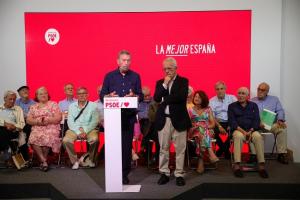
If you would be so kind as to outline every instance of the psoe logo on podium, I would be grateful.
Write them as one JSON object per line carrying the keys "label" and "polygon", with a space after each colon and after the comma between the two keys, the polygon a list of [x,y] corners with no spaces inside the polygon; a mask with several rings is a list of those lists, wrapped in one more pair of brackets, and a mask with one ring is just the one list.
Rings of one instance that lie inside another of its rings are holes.
{"label": "psoe logo on podium", "polygon": [[138,97],[107,97],[105,98],[104,99],[104,108],[107,109],[112,109],[129,108],[137,108],[138,106]]}
{"label": "psoe logo on podium", "polygon": [[45,40],[48,44],[52,45],[56,45],[59,41],[60,40],[60,36],[59,32],[55,29],[53,28],[49,28],[45,33]]}

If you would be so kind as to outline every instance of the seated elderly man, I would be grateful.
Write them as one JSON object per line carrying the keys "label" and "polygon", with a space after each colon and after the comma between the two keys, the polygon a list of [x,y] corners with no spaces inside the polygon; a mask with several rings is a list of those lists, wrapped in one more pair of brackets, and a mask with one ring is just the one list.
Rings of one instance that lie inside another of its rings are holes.
{"label": "seated elderly man", "polygon": [[[97,109],[97,104],[93,102],[88,101],[88,90],[84,87],[79,87],[77,90],[77,95],[78,101],[73,103],[69,106],[68,115],[68,123],[69,129],[66,133],[65,137],[63,139],[63,143],[68,153],[71,163],[73,164],[72,169],[78,169],[80,164],[91,167],[95,167],[95,163],[99,141],[98,138],[98,131],[96,128],[99,122],[99,112]],[[82,140],[86,139],[89,146],[88,154],[89,156],[88,162],[83,163],[83,159],[78,159],[76,154],[74,150],[74,141],[78,139]]]}
{"label": "seated elderly man", "polygon": [[8,149],[9,147],[14,148],[11,144],[11,139],[18,138],[19,134],[22,130],[25,125],[24,117],[22,108],[18,106],[15,105],[16,97],[16,93],[12,91],[6,91],[4,95],[4,104],[0,106],[0,151],[4,151]]}
{"label": "seated elderly man", "polygon": [[26,124],[27,116],[27,115],[31,106],[37,103],[34,100],[30,99],[29,92],[29,87],[27,86],[22,86],[17,90],[20,97],[20,98],[17,99],[15,104],[18,106],[20,106],[22,109],[24,114],[25,124],[23,131],[26,135],[25,144],[24,144],[21,146],[19,148],[23,156],[24,160],[29,160],[29,154],[28,141],[31,131],[31,124],[30,126],[27,122]]}
{"label": "seated elderly man", "polygon": [[277,135],[277,143],[276,141],[278,156],[278,160],[279,162],[284,164],[288,164],[287,153],[287,128],[285,122],[285,113],[283,108],[278,98],[275,96],[268,95],[270,88],[270,86],[266,83],[264,82],[260,84],[259,85],[257,89],[257,97],[252,98],[251,101],[255,102],[258,106],[260,114],[264,109],[266,109],[274,112],[277,114],[275,123],[272,126],[270,131],[266,130],[263,124],[261,122],[260,127],[262,132],[271,132],[275,135]]}
{"label": "seated elderly man", "polygon": [[218,81],[215,85],[215,91],[217,95],[211,98],[209,103],[212,110],[213,111],[216,125],[214,129],[216,142],[219,147],[218,151],[216,153],[218,157],[221,157],[224,152],[225,159],[230,159],[230,154],[229,150],[230,144],[230,138],[228,137],[227,136],[226,141],[223,142],[220,136],[221,135],[226,135],[228,126],[228,117],[227,113],[228,109],[228,105],[236,101],[237,100],[235,96],[226,93],[226,86],[224,82],[222,81]]}
{"label": "seated elderly man", "polygon": [[237,99],[239,100],[230,104],[228,108],[228,121],[230,129],[233,133],[234,151],[234,175],[237,177],[244,177],[240,167],[241,157],[241,153],[244,141],[251,142],[254,144],[257,155],[257,159],[259,163],[259,175],[263,178],[268,178],[268,174],[265,169],[264,148],[264,143],[263,138],[259,132],[258,133],[260,123],[259,112],[258,108],[256,104],[248,100],[249,94],[249,90],[245,87],[242,87],[238,89]]}
{"label": "seated elderly man", "polygon": [[67,119],[68,113],[68,109],[71,104],[77,101],[78,100],[74,98],[74,87],[73,83],[68,83],[64,85],[64,92],[66,96],[67,97],[63,100],[59,101],[59,108],[62,113],[62,115],[63,119],[64,119],[62,128],[63,130],[63,135],[68,129]]}

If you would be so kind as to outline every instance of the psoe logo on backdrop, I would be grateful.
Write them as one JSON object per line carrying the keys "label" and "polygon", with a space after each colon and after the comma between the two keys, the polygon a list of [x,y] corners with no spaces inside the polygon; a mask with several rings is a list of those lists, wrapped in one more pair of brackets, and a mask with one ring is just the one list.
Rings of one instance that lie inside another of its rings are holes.
{"label": "psoe logo on backdrop", "polygon": [[47,43],[51,45],[55,45],[59,42],[60,36],[59,32],[55,29],[53,28],[48,29],[45,33],[45,39]]}

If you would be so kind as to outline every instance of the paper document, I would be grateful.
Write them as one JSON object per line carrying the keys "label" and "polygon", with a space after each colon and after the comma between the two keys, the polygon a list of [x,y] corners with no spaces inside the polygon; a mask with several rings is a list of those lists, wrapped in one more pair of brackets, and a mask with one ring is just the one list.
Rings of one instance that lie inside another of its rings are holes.
{"label": "paper document", "polygon": [[271,128],[274,122],[276,117],[276,113],[266,109],[262,109],[264,110],[262,111],[260,116],[261,122],[262,123],[264,124],[264,128],[267,130],[271,130]]}

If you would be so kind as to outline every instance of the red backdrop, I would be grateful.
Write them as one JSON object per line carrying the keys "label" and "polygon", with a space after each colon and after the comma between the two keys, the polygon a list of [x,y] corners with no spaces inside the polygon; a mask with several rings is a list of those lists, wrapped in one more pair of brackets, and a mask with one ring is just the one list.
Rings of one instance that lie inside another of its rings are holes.
{"label": "red backdrop", "polygon": [[[201,89],[207,92],[210,97],[214,94],[214,83],[220,79],[227,83],[229,93],[235,93],[240,86],[250,86],[251,21],[251,11],[247,11],[170,12],[126,13],[25,13],[26,53],[27,84],[31,87],[31,94],[40,86],[46,86],[53,100],[59,100],[64,98],[63,87],[64,83],[71,82],[78,86],[85,86],[89,89],[91,100],[95,100],[97,96],[96,89],[102,82],[105,74],[117,67],[116,62],[117,53],[122,49],[128,49],[132,55],[131,69],[141,74],[142,85],[150,86],[153,95],[156,80],[163,78],[162,61],[168,54],[174,56],[178,63],[178,73],[188,78],[194,89]],[[51,28],[56,29],[60,35],[58,43],[54,45],[48,44],[46,40],[51,41],[51,35],[45,35],[46,31]],[[176,51],[179,46],[181,51]]]}

